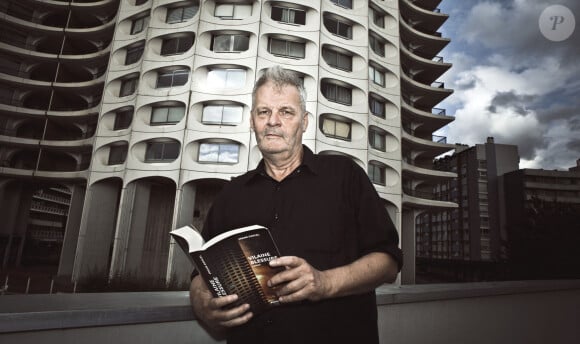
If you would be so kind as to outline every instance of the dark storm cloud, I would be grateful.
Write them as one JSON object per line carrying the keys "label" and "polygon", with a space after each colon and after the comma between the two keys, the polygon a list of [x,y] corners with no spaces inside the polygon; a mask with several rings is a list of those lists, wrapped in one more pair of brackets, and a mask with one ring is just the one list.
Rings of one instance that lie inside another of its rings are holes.
{"label": "dark storm cloud", "polygon": [[505,108],[512,109],[518,114],[525,115],[528,111],[529,104],[531,104],[535,98],[535,97],[527,95],[518,95],[514,90],[507,92],[498,92],[496,93],[487,109],[492,113],[496,113],[500,110]]}

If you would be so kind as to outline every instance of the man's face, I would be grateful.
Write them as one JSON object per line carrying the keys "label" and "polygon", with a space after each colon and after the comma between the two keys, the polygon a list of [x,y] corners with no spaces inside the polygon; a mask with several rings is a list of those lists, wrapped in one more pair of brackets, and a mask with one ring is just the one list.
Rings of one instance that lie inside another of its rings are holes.
{"label": "man's face", "polygon": [[271,82],[267,82],[257,90],[255,98],[254,110],[251,116],[251,126],[254,131],[260,151],[264,154],[293,153],[300,149],[302,144],[302,134],[306,130],[308,122],[306,113],[302,113],[300,105],[300,98],[298,90],[294,86],[286,85],[280,88]]}

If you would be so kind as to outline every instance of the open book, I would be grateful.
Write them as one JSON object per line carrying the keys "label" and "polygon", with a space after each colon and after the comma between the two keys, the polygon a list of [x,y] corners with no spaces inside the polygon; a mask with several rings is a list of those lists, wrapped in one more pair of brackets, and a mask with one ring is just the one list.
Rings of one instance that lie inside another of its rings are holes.
{"label": "open book", "polygon": [[268,229],[257,225],[231,230],[221,234],[204,243],[201,234],[190,226],[185,226],[170,232],[171,235],[182,249],[187,253],[197,270],[215,297],[236,294],[240,297],[234,306],[248,303],[254,315],[260,313],[272,306],[279,304],[278,299],[273,289],[267,286],[267,281],[283,268],[273,268],[269,266],[269,261],[280,256],[279,252]]}

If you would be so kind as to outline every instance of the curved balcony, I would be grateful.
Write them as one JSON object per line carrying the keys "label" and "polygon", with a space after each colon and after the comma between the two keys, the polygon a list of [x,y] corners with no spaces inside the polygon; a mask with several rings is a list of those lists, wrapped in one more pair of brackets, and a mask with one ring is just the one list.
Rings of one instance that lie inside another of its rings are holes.
{"label": "curved balcony", "polygon": [[452,172],[448,172],[430,169],[416,166],[403,161],[402,166],[403,177],[409,177],[415,179],[427,180],[436,181],[441,181],[447,179],[452,179],[457,177],[457,174]]}
{"label": "curved balcony", "polygon": [[402,72],[401,77],[401,89],[405,101],[409,104],[420,109],[429,109],[434,107],[453,93],[453,90],[445,88],[444,83],[436,82],[431,85],[426,85],[412,79]]}
{"label": "curved balcony", "polygon": [[414,123],[418,123],[415,129],[421,132],[427,132],[432,133],[447,125],[454,120],[454,117],[447,115],[445,109],[433,108],[431,112],[424,111],[411,106],[403,100],[401,103],[402,111],[401,111],[403,122],[409,121]]}
{"label": "curved balcony", "polygon": [[447,138],[433,135],[433,140],[429,140],[421,138],[416,137],[402,130],[402,136],[401,136],[403,144],[408,150],[415,152],[416,155],[422,159],[428,158],[433,159],[438,156],[454,148],[454,145],[445,143]]}
{"label": "curved balcony", "polygon": [[403,0],[400,2],[411,2],[419,8],[431,11],[436,11],[437,9],[442,0]]}
{"label": "curved balcony", "polygon": [[432,34],[424,33],[415,29],[403,20],[400,23],[400,35],[402,44],[407,46],[406,47],[409,51],[426,59],[433,59],[450,41],[450,39],[441,37],[440,33]]}
{"label": "curved balcony", "polygon": [[434,82],[442,75],[451,68],[452,64],[444,62],[442,57],[438,56],[433,59],[426,59],[412,53],[403,45],[401,45],[401,61],[403,72],[415,80],[425,84],[430,84]]}
{"label": "curved balcony", "polygon": [[443,14],[437,9],[432,10],[423,8],[415,5],[415,2],[405,1],[400,1],[400,12],[403,20],[410,24],[415,28],[423,32],[430,33],[435,33],[449,17],[447,14]]}
{"label": "curved balcony", "polygon": [[425,192],[416,190],[411,190],[403,188],[402,202],[404,207],[415,207],[423,209],[433,209],[431,210],[443,209],[458,208],[457,204],[452,202],[435,200],[433,195],[429,192]]}

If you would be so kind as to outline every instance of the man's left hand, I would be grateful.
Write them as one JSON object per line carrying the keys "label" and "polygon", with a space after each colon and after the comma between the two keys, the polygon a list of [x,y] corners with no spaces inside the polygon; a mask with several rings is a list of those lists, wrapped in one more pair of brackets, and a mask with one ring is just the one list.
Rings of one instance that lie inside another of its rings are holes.
{"label": "man's left hand", "polygon": [[313,267],[305,260],[299,257],[293,256],[285,256],[270,261],[270,266],[275,267],[285,267],[285,270],[277,274],[268,281],[268,285],[275,289],[281,303],[295,302],[305,300],[316,301],[327,298],[331,295],[332,282],[330,277],[326,272],[317,270]]}

